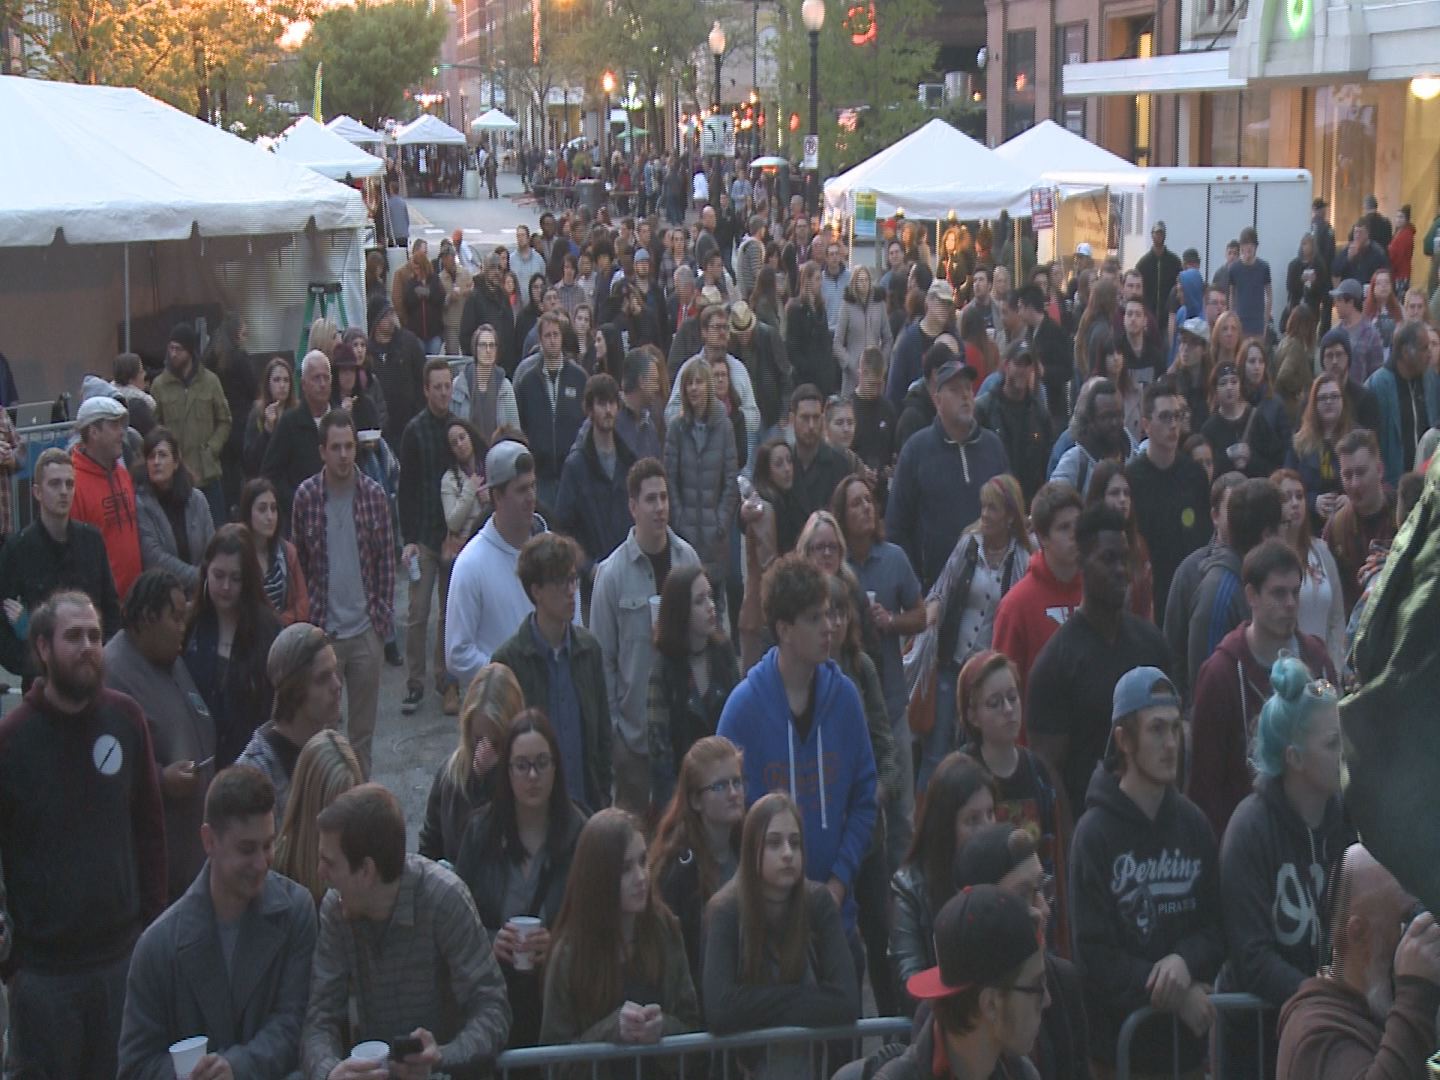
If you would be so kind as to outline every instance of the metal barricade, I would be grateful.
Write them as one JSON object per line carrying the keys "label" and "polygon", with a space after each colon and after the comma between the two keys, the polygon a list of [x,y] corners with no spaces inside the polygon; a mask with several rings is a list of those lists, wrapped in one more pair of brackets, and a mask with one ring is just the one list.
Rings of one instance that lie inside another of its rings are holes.
{"label": "metal barricade", "polygon": [[[599,1080],[602,1068],[633,1061],[634,1077],[640,1080],[644,1061],[660,1058],[676,1058],[678,1080],[687,1080],[687,1058],[719,1059],[719,1067],[708,1069],[709,1080],[727,1080],[740,1074],[738,1067],[732,1066],[731,1057],[735,1051],[764,1050],[768,1059],[771,1050],[789,1048],[807,1053],[812,1076],[817,1059],[821,1067],[820,1075],[828,1079],[837,1068],[860,1056],[862,1042],[869,1037],[893,1041],[908,1037],[913,1022],[905,1017],[866,1018],[851,1026],[821,1029],[785,1027],[721,1036],[700,1032],[664,1037],[657,1044],[643,1046],[611,1043],[584,1043],[517,1049],[504,1052],[496,1059],[495,1072],[504,1080],[518,1070],[544,1070],[545,1080],[553,1080],[557,1067],[589,1065],[590,1080]],[[829,1061],[830,1044],[842,1043],[852,1047],[852,1055],[844,1061]]]}
{"label": "metal barricade", "polygon": [[35,463],[41,453],[51,447],[68,448],[74,433],[74,423],[65,422],[18,428],[19,449],[15,468],[5,480],[10,485],[11,501],[11,516],[8,533],[12,535],[30,523],[34,517],[34,501],[30,497],[30,483]]}
{"label": "metal barricade", "polygon": [[[1210,1054],[1212,1080],[1222,1080],[1225,1057],[1225,1034],[1223,1018],[1226,1013],[1254,1012],[1257,1029],[1257,1063],[1259,1076],[1265,1076],[1265,1014],[1271,1008],[1262,999],[1247,993],[1216,993],[1208,996],[1218,1015],[1211,1029]],[[1153,1016],[1159,1014],[1159,1010],[1146,1006],[1130,1014],[1122,1025],[1117,1039],[1115,1080],[1130,1080],[1131,1064],[1131,1043],[1140,1025]],[[1172,1027],[1172,1075],[1179,1077],[1179,1016],[1171,1013]]]}

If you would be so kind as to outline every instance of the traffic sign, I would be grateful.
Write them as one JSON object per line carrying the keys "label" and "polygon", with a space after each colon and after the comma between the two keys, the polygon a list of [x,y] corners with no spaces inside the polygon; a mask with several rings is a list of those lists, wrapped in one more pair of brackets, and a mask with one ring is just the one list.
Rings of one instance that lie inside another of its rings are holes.
{"label": "traffic sign", "polygon": [[701,134],[701,153],[705,156],[735,156],[735,141],[734,118],[727,114],[705,117]]}
{"label": "traffic sign", "polygon": [[818,159],[819,139],[818,135],[810,134],[805,136],[802,168],[812,170],[818,168]]}
{"label": "traffic sign", "polygon": [[856,239],[874,239],[876,235],[876,215],[877,201],[876,194],[872,191],[860,191],[855,194],[854,225],[854,235]]}

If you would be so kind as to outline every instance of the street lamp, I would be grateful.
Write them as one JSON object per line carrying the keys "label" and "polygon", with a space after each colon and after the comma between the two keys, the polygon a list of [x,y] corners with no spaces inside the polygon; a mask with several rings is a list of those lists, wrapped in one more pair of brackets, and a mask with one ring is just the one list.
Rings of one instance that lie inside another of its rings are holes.
{"label": "street lamp", "polygon": [[610,144],[611,140],[610,125],[610,96],[614,91],[616,84],[615,75],[608,70],[603,73],[601,81],[604,104],[602,118],[601,152],[603,156],[604,166],[608,168],[610,157]]}
{"label": "street lamp", "polygon": [[715,20],[708,36],[708,46],[714,60],[714,94],[712,100],[714,109],[718,110],[721,98],[721,74],[722,60],[726,45],[726,36],[724,30],[719,21]]}
{"label": "street lamp", "polygon": [[[802,21],[809,34],[810,56],[809,141],[813,141],[818,150],[818,57],[819,35],[824,23],[826,13],[824,0],[804,0],[801,10]],[[812,215],[818,206],[818,154],[807,185],[808,189],[807,209]]]}

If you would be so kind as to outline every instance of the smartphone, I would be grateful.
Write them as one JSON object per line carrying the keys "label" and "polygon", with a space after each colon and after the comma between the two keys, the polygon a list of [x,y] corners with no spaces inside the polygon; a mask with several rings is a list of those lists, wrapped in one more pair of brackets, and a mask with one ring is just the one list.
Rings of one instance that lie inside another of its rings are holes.
{"label": "smartphone", "polygon": [[409,1036],[402,1036],[390,1039],[390,1060],[401,1061],[410,1055],[420,1053],[423,1049],[421,1038]]}

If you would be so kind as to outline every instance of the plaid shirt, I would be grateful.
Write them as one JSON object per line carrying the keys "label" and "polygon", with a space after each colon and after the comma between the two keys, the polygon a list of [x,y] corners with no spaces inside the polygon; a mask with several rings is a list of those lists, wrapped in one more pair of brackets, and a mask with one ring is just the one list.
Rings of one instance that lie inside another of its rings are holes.
{"label": "plaid shirt", "polygon": [[[361,577],[366,596],[368,614],[373,628],[383,640],[390,634],[393,624],[395,553],[389,502],[381,486],[356,468],[355,475],[354,521],[360,559]],[[326,625],[328,593],[328,560],[325,474],[323,470],[302,483],[296,490],[292,512],[292,536],[308,586],[311,616],[310,621],[323,629]]]}

